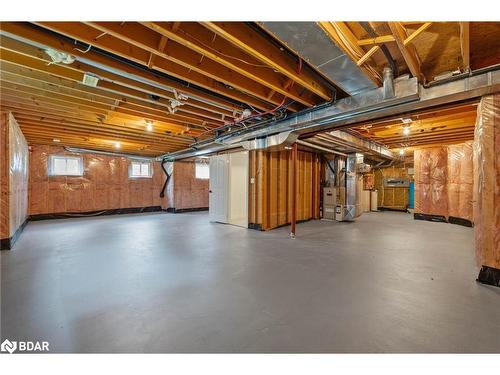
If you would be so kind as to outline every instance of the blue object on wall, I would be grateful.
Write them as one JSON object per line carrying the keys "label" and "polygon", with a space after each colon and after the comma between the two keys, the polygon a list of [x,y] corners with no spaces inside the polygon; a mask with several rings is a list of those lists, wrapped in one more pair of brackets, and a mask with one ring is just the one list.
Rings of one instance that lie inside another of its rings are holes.
{"label": "blue object on wall", "polygon": [[413,181],[409,183],[409,208],[412,209],[414,208],[414,183]]}

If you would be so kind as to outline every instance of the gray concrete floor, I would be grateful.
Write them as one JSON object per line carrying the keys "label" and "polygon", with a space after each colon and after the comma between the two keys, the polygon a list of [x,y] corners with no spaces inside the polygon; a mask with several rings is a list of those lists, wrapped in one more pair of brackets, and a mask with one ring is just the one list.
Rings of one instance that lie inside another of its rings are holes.
{"label": "gray concrete floor", "polygon": [[262,232],[208,222],[207,213],[179,214],[162,213],[36,222],[29,223],[13,251],[1,251],[1,336],[8,339],[49,341],[52,352],[500,352],[500,289],[474,283],[477,272],[473,257],[473,229],[449,224],[414,221],[409,214],[385,212],[364,214],[356,223],[313,221],[298,225],[298,238],[288,239],[288,228]]}

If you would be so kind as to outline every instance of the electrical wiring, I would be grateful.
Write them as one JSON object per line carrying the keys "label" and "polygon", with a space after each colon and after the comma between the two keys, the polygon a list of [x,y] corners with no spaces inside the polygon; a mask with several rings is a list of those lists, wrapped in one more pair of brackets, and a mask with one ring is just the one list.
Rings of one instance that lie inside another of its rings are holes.
{"label": "electrical wiring", "polygon": [[[272,67],[262,64],[258,64],[252,63],[240,58],[226,54],[225,54],[209,45],[200,40],[189,33],[184,31],[185,30],[177,30],[181,33],[196,41],[206,47],[220,55],[239,61],[248,65],[257,67],[262,68],[273,69]],[[213,41],[215,41],[217,34],[214,33],[214,37]]]}

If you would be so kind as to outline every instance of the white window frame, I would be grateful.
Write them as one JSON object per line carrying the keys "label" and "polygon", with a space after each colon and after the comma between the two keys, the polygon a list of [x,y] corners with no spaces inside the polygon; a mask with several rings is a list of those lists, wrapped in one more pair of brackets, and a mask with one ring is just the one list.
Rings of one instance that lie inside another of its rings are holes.
{"label": "white window frame", "polygon": [[[197,160],[196,162],[195,160],[195,178],[198,179],[209,179],[210,177],[210,172],[208,160],[206,161]],[[200,172],[198,168],[202,166],[205,170],[205,172],[201,173]],[[203,174],[201,177],[200,174]]]}
{"label": "white window frame", "polygon": [[[48,172],[48,176],[83,176],[84,172],[83,159],[81,156],[77,156],[55,155],[49,155]],[[76,160],[78,163],[78,167],[76,171],[68,171],[67,164],[68,160]],[[57,160],[64,160],[66,164],[66,167],[64,171],[56,171],[55,164]]]}
{"label": "white window frame", "polygon": [[[148,178],[152,178],[153,172],[153,166],[151,161],[131,160],[129,166],[129,179]],[[133,173],[133,166],[134,164],[138,164],[140,165],[140,169],[141,171],[139,175]],[[144,165],[148,165],[148,174],[142,174],[142,169]]]}

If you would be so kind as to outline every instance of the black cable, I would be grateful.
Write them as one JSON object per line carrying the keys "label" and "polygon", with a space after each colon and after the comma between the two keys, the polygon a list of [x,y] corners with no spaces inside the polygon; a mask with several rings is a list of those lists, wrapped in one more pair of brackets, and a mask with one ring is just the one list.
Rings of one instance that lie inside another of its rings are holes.
{"label": "black cable", "polygon": [[160,198],[163,198],[165,195],[165,191],[171,176],[171,174],[170,176],[164,166],[165,162],[166,163],[168,162],[164,160],[161,163],[161,167],[167,177],[165,181],[161,191],[160,194]]}
{"label": "black cable", "polygon": [[[381,44],[380,47],[381,50],[384,54],[387,60],[390,65],[393,72],[393,77],[398,77],[398,70],[397,65],[394,60],[390,52],[385,44]],[[371,26],[368,22],[359,22],[360,24],[369,35],[370,37],[375,38],[379,36]]]}

